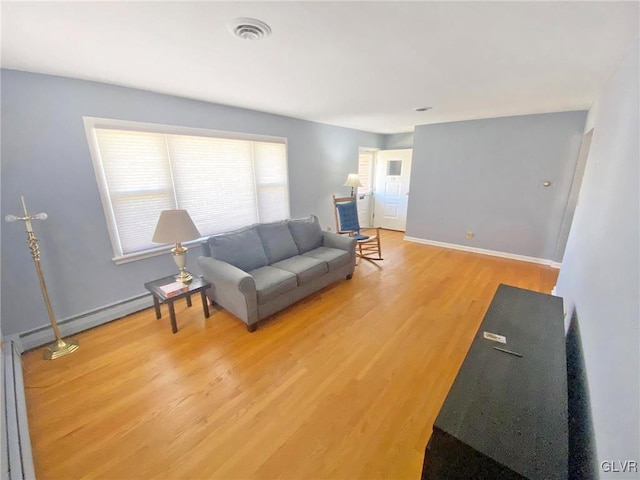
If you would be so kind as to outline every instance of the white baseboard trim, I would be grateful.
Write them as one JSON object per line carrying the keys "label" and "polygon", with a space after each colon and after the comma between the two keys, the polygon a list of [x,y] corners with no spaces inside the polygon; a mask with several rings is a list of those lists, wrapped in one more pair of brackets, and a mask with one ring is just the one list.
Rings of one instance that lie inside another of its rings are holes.
{"label": "white baseboard trim", "polygon": [[[144,294],[139,296],[134,297],[62,320],[57,321],[61,337],[66,337],[80,332],[112,321],[150,307],[153,305],[151,294]],[[27,350],[33,349],[54,341],[55,337],[51,325],[47,324],[40,327],[16,334],[7,337],[15,343],[17,349],[21,353]]]}
{"label": "white baseboard trim", "polygon": [[559,269],[562,264],[551,260],[514,254],[509,253],[466,246],[462,245],[446,243],[414,237],[405,236],[404,240],[412,242],[452,249],[492,256],[510,259],[532,263],[544,265]]}
{"label": "white baseboard trim", "polygon": [[2,477],[11,480],[35,479],[32,451],[28,423],[21,358],[13,342],[3,339],[2,351],[3,367],[2,376],[4,396],[3,400],[5,420],[2,431],[3,437],[2,448],[7,450],[2,452]]}

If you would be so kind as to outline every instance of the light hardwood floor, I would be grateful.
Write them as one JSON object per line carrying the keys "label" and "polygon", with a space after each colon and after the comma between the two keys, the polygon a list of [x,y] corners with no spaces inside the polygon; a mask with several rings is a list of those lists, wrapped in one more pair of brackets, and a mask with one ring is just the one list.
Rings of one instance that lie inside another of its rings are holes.
{"label": "light hardwood floor", "polygon": [[499,282],[548,293],[556,282],[557,270],[538,265],[406,242],[401,233],[383,231],[384,261],[377,265],[362,261],[351,280],[335,284],[259,324],[256,333],[248,333],[243,323],[214,306],[211,317],[205,321],[198,298],[189,309],[181,299],[176,306],[179,332],[172,335],[165,305],[162,319],[156,320],[152,308],[75,336],[82,346],[75,354],[53,361],[43,361],[41,349],[23,354],[26,396],[37,478],[43,479],[107,478],[112,479],[280,478],[295,479],[418,479],[433,423]]}

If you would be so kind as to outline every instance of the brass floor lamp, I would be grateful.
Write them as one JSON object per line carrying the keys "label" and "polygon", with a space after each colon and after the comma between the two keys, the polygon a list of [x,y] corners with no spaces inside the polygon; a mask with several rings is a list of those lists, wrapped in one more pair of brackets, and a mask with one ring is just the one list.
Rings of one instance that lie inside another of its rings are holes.
{"label": "brass floor lamp", "polygon": [[32,220],[43,220],[47,219],[47,213],[39,213],[35,215],[28,214],[23,195],[21,197],[24,215],[25,216],[19,217],[12,215],[8,215],[4,218],[7,222],[24,221],[26,226],[27,236],[27,240],[36,269],[45,303],[56,341],[45,348],[44,354],[44,358],[49,360],[56,359],[74,352],[79,348],[78,342],[72,338],[62,339],[60,334],[54,314],[48,294],[40,263],[40,254],[38,244],[31,223]]}

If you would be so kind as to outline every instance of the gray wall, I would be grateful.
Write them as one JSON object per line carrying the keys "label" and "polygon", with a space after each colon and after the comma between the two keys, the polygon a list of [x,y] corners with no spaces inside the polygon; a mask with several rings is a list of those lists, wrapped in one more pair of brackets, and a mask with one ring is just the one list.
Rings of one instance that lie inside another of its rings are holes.
{"label": "gray wall", "polygon": [[388,150],[399,149],[409,149],[413,147],[413,142],[414,132],[407,132],[405,133],[391,134],[387,134],[383,135],[383,142],[382,149]]}
{"label": "gray wall", "polygon": [[[568,318],[576,317],[579,322],[597,449],[597,467],[603,461],[640,461],[640,374],[640,294],[640,201],[639,186],[640,172],[639,67],[640,49],[637,42],[614,76],[610,79],[598,101],[594,114],[594,133],[577,207],[557,285],[557,294],[563,297]],[[603,478],[638,478],[638,472],[608,474],[600,470]]]}
{"label": "gray wall", "polygon": [[[411,185],[406,234],[411,237],[555,261],[562,261],[554,255],[575,167],[587,112],[579,111],[469,121],[417,126],[414,133]],[[545,180],[552,181],[552,187],[543,188],[540,183]],[[466,238],[467,231],[475,232],[475,237],[470,240]]]}
{"label": "gray wall", "polygon": [[[21,212],[20,195],[24,193],[30,212],[47,211],[49,219],[35,224],[42,254],[42,263],[54,310],[59,320],[75,316],[144,293],[143,282],[171,273],[175,267],[169,254],[118,266],[111,261],[113,254],[82,121],[82,116],[90,116],[279,136],[288,138],[288,149],[291,213],[293,217],[316,214],[324,227],[333,224],[331,194],[349,192],[342,185],[348,173],[357,170],[358,146],[381,146],[382,136],[369,133],[236,108],[97,83],[58,77],[2,70],[1,92],[2,96],[1,195],[2,215]],[[25,242],[24,225],[2,223],[2,301],[1,305],[2,333],[6,335],[26,331],[49,323],[31,257]],[[197,273],[196,259],[201,250],[196,246],[189,253],[189,269]]]}

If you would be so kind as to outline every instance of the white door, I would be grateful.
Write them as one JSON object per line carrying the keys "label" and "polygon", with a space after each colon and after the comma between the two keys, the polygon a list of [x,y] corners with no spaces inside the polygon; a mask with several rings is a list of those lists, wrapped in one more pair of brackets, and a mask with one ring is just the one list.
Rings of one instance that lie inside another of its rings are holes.
{"label": "white door", "polygon": [[402,231],[406,231],[406,223],[412,155],[412,149],[404,149],[400,150],[382,150],[377,152],[375,183],[375,192],[374,225],[382,228]]}

